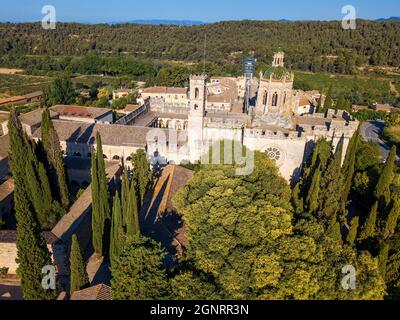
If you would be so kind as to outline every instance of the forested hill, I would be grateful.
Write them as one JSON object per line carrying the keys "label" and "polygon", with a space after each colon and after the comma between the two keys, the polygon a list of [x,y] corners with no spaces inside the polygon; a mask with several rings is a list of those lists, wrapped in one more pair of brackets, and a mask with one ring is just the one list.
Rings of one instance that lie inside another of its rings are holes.
{"label": "forested hill", "polygon": [[57,30],[43,30],[40,23],[31,24],[0,24],[0,54],[21,55],[53,55],[74,56],[92,53],[107,55],[119,54],[153,59],[195,61],[200,61],[203,56],[205,35],[207,35],[207,60],[219,63],[226,61],[239,62],[244,55],[252,54],[261,62],[270,63],[272,53],[278,47],[282,47],[287,54],[287,65],[293,69],[347,73],[351,73],[353,67],[365,64],[400,67],[400,22],[392,21],[383,22],[358,20],[356,30],[343,30],[340,22],[282,22],[260,21],[235,21],[195,26],[139,25],[134,24],[110,25],[57,24]]}

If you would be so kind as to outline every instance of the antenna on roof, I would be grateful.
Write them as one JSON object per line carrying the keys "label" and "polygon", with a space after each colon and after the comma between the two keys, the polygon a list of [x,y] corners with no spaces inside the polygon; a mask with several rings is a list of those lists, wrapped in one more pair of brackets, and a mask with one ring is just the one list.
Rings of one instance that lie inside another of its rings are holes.
{"label": "antenna on roof", "polygon": [[207,34],[205,34],[204,47],[203,65],[203,74],[205,74],[206,64],[206,52],[207,38]]}

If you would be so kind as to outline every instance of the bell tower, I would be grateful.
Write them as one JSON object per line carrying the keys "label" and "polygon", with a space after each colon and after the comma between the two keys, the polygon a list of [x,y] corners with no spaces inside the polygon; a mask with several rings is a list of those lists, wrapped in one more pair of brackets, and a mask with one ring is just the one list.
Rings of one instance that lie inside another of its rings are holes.
{"label": "bell tower", "polygon": [[285,55],[283,51],[278,50],[278,51],[274,53],[274,55],[272,65],[274,67],[284,67],[284,59]]}
{"label": "bell tower", "polygon": [[190,75],[190,82],[189,105],[190,108],[188,123],[188,137],[190,160],[193,163],[198,160],[200,160],[203,150],[203,135],[204,119],[207,100],[207,92],[206,81],[207,77],[206,73],[201,75]]}

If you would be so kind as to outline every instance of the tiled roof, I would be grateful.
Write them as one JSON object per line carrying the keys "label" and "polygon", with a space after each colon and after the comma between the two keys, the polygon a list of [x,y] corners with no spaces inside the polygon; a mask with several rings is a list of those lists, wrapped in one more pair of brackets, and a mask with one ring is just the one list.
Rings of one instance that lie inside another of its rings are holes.
{"label": "tiled roof", "polygon": [[322,126],[326,126],[331,124],[332,119],[315,117],[309,117],[299,116],[301,117],[296,117],[294,118],[295,124],[300,125]]}
{"label": "tiled roof", "polygon": [[43,92],[41,91],[35,91],[37,92],[33,92],[25,95],[23,96],[27,99],[30,99],[43,96]]}
{"label": "tiled roof", "polygon": [[112,300],[112,292],[110,287],[106,285],[102,284],[100,284],[95,286],[75,292],[72,295],[71,300],[81,300],[85,301],[100,300]]}
{"label": "tiled roof", "polygon": [[160,87],[155,86],[157,87],[150,87],[142,90],[143,93],[158,94],[186,94],[187,92],[187,88],[183,88],[167,87],[158,86]]}
{"label": "tiled roof", "polygon": [[[31,126],[37,125],[41,123],[43,109],[36,109],[36,110],[26,113],[20,115],[19,118],[21,122],[22,123]],[[51,118],[55,118],[59,115],[58,114],[50,110],[50,114]]]}
{"label": "tiled roof", "polygon": [[81,106],[71,105],[57,105],[52,107],[49,109],[57,113],[61,116],[73,117],[86,118],[96,119],[112,111],[111,109],[103,108],[98,108]]}
{"label": "tiled roof", "polygon": [[4,98],[0,98],[0,105],[9,103],[13,103],[21,101],[24,101],[26,98],[23,96],[12,96],[14,97]]}
{"label": "tiled roof", "polygon": [[[136,146],[143,147],[147,145],[147,133],[154,128],[144,127],[128,126],[112,124],[104,124],[100,123],[92,124],[78,122],[58,120],[53,120],[54,126],[58,134],[60,141],[65,141],[74,143],[89,144],[94,144],[97,131],[101,134],[103,145],[116,146]],[[34,136],[39,138],[41,135],[41,130],[39,129],[35,131]]]}

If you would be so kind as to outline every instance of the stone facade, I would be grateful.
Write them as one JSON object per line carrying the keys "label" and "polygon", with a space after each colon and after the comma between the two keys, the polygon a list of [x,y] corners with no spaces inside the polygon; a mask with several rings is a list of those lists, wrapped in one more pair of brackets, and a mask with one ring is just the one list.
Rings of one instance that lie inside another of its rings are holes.
{"label": "stone facade", "polygon": [[[131,155],[139,149],[144,149],[153,164],[165,164],[170,163],[179,164],[184,161],[197,162],[208,150],[210,145],[220,140],[228,139],[237,141],[252,149],[264,152],[277,162],[283,177],[294,183],[297,179],[303,163],[309,154],[315,141],[323,137],[333,142],[335,149],[339,142],[343,142],[345,152],[349,141],[360,124],[345,112],[330,110],[327,115],[314,113],[314,106],[321,95],[317,92],[306,92],[293,89],[294,74],[284,68],[284,53],[280,51],[274,55],[273,65],[260,75],[259,81],[253,80],[252,85],[257,84],[258,88],[254,94],[256,99],[253,109],[246,113],[240,107],[236,110],[209,110],[209,98],[229,89],[237,97],[235,103],[240,102],[240,78],[236,79],[236,86],[234,78],[213,78],[211,83],[207,84],[207,75],[191,75],[189,88],[176,88],[156,87],[144,89],[140,98],[143,108],[139,106],[131,121],[123,121],[113,124],[97,122],[92,124],[73,121],[58,121],[59,115],[55,114],[53,122],[59,136],[63,150],[67,156],[89,158],[94,147],[96,131],[102,135],[105,160],[130,165]],[[20,118],[29,136],[40,139],[40,130],[36,114],[28,114]]]}

